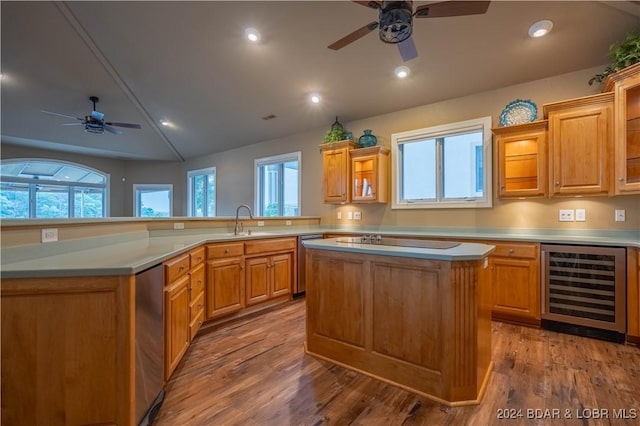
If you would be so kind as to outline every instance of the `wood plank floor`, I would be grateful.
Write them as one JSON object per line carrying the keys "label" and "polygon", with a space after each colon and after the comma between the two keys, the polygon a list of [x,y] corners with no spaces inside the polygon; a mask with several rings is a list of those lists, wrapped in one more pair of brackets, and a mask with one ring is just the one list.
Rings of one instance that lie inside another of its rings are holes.
{"label": "wood plank floor", "polygon": [[[495,367],[482,404],[471,407],[448,408],[387,384],[303,354],[305,308],[303,300],[297,300],[263,314],[234,322],[197,336],[167,387],[166,399],[153,426],[197,425],[505,425],[640,425],[640,348],[541,330],[498,323],[493,323],[493,358]],[[622,412],[613,410],[626,410],[627,419],[620,419]],[[499,418],[506,408],[506,419]],[[534,418],[546,414],[552,418]]]}

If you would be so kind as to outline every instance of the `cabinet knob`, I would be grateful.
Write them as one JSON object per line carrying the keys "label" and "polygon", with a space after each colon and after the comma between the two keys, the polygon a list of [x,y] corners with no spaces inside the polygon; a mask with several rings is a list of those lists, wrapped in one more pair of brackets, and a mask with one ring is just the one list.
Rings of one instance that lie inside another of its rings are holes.
{"label": "cabinet knob", "polygon": [[181,265],[179,268],[179,271],[183,271],[184,270],[184,266]]}
{"label": "cabinet knob", "polygon": [[556,181],[555,184],[557,186],[559,186],[559,181]]}
{"label": "cabinet knob", "polygon": [[241,264],[240,269],[241,270],[245,269],[244,268]]}
{"label": "cabinet knob", "polygon": [[224,252],[226,254],[230,253],[229,252],[229,249],[225,249]]}
{"label": "cabinet knob", "polygon": [[514,249],[512,248],[510,248],[509,251],[509,253],[514,253]]}
{"label": "cabinet knob", "polygon": [[506,188],[504,187],[506,186],[502,185],[499,187],[503,190]]}
{"label": "cabinet knob", "polygon": [[198,308],[202,308],[204,306],[201,304],[202,303],[198,304]]}
{"label": "cabinet knob", "polygon": [[624,178],[623,177],[619,177],[621,178],[618,178],[619,183],[620,182],[624,182]]}

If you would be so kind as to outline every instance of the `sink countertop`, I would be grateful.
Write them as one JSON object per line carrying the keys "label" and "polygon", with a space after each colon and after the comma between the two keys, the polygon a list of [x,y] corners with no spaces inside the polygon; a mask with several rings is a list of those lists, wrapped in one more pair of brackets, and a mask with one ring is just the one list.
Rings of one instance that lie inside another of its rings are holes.
{"label": "sink countertop", "polygon": [[[1,278],[126,275],[135,274],[200,245],[210,243],[251,239],[283,237],[323,233],[348,233],[443,238],[458,238],[464,240],[493,240],[632,247],[640,248],[640,232],[591,230],[521,229],[428,228],[424,227],[374,226],[363,227],[355,226],[331,226],[310,225],[306,226],[268,226],[265,230],[252,228],[253,235],[234,236],[225,229],[196,229],[149,231],[122,234],[6,248],[1,250]],[[465,255],[460,247],[457,255]],[[409,248],[396,247],[397,250]],[[472,249],[467,245],[465,250]]]}

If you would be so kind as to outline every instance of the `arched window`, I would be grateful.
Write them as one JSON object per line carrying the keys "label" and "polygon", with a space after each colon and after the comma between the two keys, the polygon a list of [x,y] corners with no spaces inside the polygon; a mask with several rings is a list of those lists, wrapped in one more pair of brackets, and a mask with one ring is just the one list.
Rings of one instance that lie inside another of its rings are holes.
{"label": "arched window", "polygon": [[58,160],[38,159],[8,159],[0,162],[0,218],[71,218],[104,217],[108,216],[109,184],[109,175],[86,166]]}

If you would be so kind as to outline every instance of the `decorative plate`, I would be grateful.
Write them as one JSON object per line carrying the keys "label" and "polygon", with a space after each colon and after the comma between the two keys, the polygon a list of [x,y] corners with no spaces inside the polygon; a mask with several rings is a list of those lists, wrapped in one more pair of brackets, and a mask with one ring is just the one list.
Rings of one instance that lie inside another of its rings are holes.
{"label": "decorative plate", "polygon": [[500,116],[500,124],[503,126],[522,124],[534,121],[537,117],[537,107],[535,103],[530,100],[526,100],[516,99],[508,104],[502,112]]}

